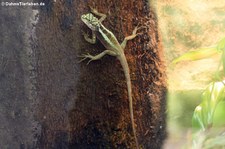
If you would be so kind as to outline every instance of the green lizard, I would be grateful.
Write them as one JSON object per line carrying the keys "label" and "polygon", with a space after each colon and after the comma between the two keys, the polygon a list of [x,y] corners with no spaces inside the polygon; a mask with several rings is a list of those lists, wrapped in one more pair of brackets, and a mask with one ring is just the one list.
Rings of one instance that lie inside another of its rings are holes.
{"label": "green lizard", "polygon": [[[132,96],[131,81],[129,71],[128,63],[125,56],[124,51],[127,41],[132,39],[136,37],[136,36],[141,33],[136,33],[138,29],[142,28],[140,27],[136,27],[133,31],[132,35],[125,37],[124,41],[120,44],[117,39],[112,32],[107,29],[102,25],[102,21],[106,18],[106,15],[98,12],[96,9],[91,8],[92,13],[88,13],[81,16],[81,20],[92,30],[92,38],[89,38],[87,34],[83,33],[85,40],[92,44],[96,43],[96,37],[99,39],[106,49],[106,50],[99,54],[95,56],[89,55],[91,54],[86,54],[82,55],[83,59],[80,61],[82,61],[88,58],[90,59],[88,63],[94,60],[96,60],[100,59],[105,55],[107,54],[112,56],[116,56],[117,58],[120,62],[122,66],[126,79],[128,92],[129,104],[130,115],[132,126],[133,134],[135,139],[136,147],[137,149],[139,148],[134,121],[133,110]],[[93,14],[94,14],[101,17],[100,19],[96,18]]]}

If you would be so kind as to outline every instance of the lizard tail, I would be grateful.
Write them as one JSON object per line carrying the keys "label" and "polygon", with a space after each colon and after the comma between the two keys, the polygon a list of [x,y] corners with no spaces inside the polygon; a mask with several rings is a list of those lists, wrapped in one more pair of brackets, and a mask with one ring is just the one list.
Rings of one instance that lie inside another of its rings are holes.
{"label": "lizard tail", "polygon": [[131,81],[129,68],[126,58],[124,54],[122,54],[120,59],[119,57],[119,59],[120,61],[123,68],[123,69],[125,76],[127,84],[128,95],[129,101],[130,119],[131,118],[132,129],[135,141],[136,147],[138,149],[139,149],[139,145],[138,140],[136,134],[136,132],[134,120],[133,107],[132,92]]}

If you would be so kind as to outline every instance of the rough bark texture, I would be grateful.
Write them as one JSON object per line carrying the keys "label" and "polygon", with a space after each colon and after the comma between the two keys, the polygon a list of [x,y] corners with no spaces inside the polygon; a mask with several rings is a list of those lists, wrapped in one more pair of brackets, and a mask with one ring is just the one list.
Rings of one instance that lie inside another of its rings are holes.
{"label": "rough bark texture", "polygon": [[[162,50],[158,33],[156,15],[147,0],[136,0],[132,1],[122,0],[58,0],[55,2],[45,0],[45,6],[39,8],[38,23],[32,26],[31,25],[30,19],[35,11],[30,8],[23,12],[23,10],[13,8],[15,12],[15,18],[19,15],[28,16],[24,21],[17,20],[14,25],[3,24],[2,34],[3,48],[0,79],[1,82],[0,89],[1,106],[12,112],[12,118],[7,117],[8,114],[1,113],[1,118],[4,122],[0,126],[5,127],[13,128],[16,123],[14,132],[20,139],[14,142],[10,137],[15,138],[14,134],[0,129],[1,134],[5,134],[9,142],[0,141],[0,146],[13,143],[11,148],[24,148],[59,149],[72,148],[76,149],[80,148],[85,149],[92,148],[135,148],[134,139],[132,134],[125,77],[119,61],[114,57],[106,56],[101,60],[93,62],[88,65],[85,63],[78,63],[79,59],[78,56],[84,53],[96,54],[105,49],[99,41],[96,45],[91,45],[83,39],[81,30],[87,32],[91,32],[80,20],[81,15],[90,11],[88,5],[96,8],[101,12],[106,13],[107,17],[103,23],[108,29],[112,31],[121,43],[124,37],[131,34],[135,26],[139,25],[146,25],[145,29],[140,30],[143,34],[128,43],[125,52],[130,68],[134,105],[134,114],[137,132],[137,137],[142,148],[151,149],[157,149],[161,148],[165,135],[165,99],[166,90],[164,66],[162,59]],[[2,21],[10,23],[11,19],[5,14]],[[9,13],[9,8],[5,8],[4,13]],[[18,30],[19,25],[21,25],[22,30]],[[10,102],[12,107],[7,107]],[[29,24],[27,28],[25,24]]]}
{"label": "rough bark texture", "polygon": [[31,36],[33,36],[32,30],[32,24],[35,23],[35,13],[30,6],[25,9],[21,9],[21,7],[8,7],[0,6],[0,42],[1,40],[0,47],[0,148],[5,149],[15,149],[34,148],[37,140],[34,135],[40,133],[40,128],[38,123],[34,118],[34,111],[33,106],[35,106],[35,92],[33,92],[35,83],[34,80],[35,73],[34,66],[35,61],[33,55],[31,43]]}

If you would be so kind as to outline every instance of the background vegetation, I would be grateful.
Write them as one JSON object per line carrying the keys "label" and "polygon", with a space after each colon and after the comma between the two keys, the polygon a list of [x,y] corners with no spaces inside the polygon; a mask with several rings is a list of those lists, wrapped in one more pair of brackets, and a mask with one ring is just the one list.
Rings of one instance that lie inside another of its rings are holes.
{"label": "background vegetation", "polygon": [[[225,36],[225,0],[219,0],[214,1],[204,0],[186,0],[182,1],[176,0],[158,0],[156,6],[159,23],[159,27],[160,27],[168,70],[168,82],[169,86],[168,101],[168,127],[169,137],[165,146],[165,148],[190,148],[192,145],[192,139],[193,133],[192,128],[192,120],[195,108],[204,101],[202,94],[207,91],[207,87],[210,87],[210,82],[221,81],[223,78],[223,66],[219,67],[219,63],[222,62],[221,55],[222,51],[217,51],[206,58],[206,57],[193,61],[195,59],[190,59],[191,61],[181,61],[175,65],[171,64],[173,60],[187,53],[191,50],[195,51],[200,48],[211,47],[218,44]],[[225,103],[223,99],[217,106],[213,118],[213,128],[218,129],[220,133],[225,127]],[[204,55],[207,52],[203,52]],[[212,90],[210,90],[211,96]]]}

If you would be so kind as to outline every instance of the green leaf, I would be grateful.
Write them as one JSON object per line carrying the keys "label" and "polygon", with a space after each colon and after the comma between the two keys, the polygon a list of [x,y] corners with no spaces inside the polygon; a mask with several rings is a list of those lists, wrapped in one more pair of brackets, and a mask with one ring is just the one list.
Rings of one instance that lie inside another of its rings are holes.
{"label": "green leaf", "polygon": [[219,102],[222,102],[220,101],[224,100],[225,86],[224,82],[214,82],[209,85],[203,93],[202,96],[202,101],[199,106],[197,106],[195,110],[192,118],[192,122],[193,128],[197,128],[197,130],[201,130],[204,131],[208,128],[210,128],[213,124],[213,119],[214,113]]}
{"label": "green leaf", "polygon": [[217,50],[219,50],[224,51],[225,49],[225,37],[219,41],[217,45]]}
{"label": "green leaf", "polygon": [[219,50],[223,52],[221,62],[222,60],[223,67],[223,71],[225,76],[225,36],[224,38],[220,40],[217,46],[217,50]]}
{"label": "green leaf", "polygon": [[202,58],[207,58],[219,53],[221,53],[217,50],[217,46],[211,46],[213,47],[198,48],[200,49],[193,50],[188,52],[177,58],[172,61],[172,64],[175,64],[181,61],[187,61],[191,60],[189,61],[204,59]]}
{"label": "green leaf", "polygon": [[224,76],[225,74],[225,48],[223,51],[222,58],[223,68]]}

